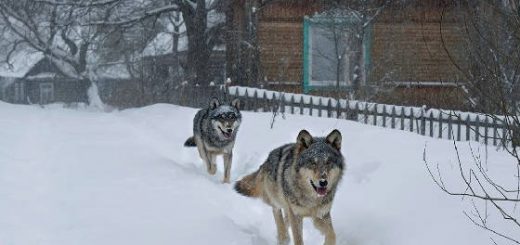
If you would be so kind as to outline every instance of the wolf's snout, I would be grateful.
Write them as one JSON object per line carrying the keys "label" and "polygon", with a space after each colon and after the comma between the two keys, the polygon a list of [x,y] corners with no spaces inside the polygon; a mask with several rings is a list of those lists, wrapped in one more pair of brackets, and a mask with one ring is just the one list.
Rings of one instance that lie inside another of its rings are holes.
{"label": "wolf's snout", "polygon": [[322,187],[326,187],[328,185],[328,181],[324,179],[320,179],[319,182],[319,186]]}
{"label": "wolf's snout", "polygon": [[233,129],[229,128],[226,130],[228,133],[232,133],[233,131]]}

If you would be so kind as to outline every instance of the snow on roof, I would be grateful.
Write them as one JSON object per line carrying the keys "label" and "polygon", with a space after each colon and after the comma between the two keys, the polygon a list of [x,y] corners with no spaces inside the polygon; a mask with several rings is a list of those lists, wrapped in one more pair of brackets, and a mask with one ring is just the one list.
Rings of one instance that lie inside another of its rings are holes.
{"label": "snow on roof", "polygon": [[[161,32],[147,45],[143,52],[143,56],[155,56],[168,54],[173,52],[173,37],[171,33]],[[180,35],[177,51],[186,51],[188,46],[188,41],[186,35]]]}
{"label": "snow on roof", "polygon": [[107,64],[98,66],[95,70],[94,75],[96,78],[103,79],[127,79],[131,78],[131,76],[125,64],[123,63],[115,63],[111,64]]}
{"label": "snow on roof", "polygon": [[35,75],[28,76],[25,78],[30,79],[41,79],[54,78],[58,76],[56,73],[52,72],[43,72]]}
{"label": "snow on roof", "polygon": [[5,62],[0,62],[0,77],[9,77],[20,78],[24,77],[29,70],[39,61],[44,58],[43,53],[39,52],[32,51],[26,50],[19,50],[15,55],[11,57],[10,61],[10,65]]}

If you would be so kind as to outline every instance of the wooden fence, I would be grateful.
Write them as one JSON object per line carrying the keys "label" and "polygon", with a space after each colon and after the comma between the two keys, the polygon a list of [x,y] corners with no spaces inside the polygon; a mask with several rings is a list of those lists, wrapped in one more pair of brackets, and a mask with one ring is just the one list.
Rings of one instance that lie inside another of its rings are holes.
{"label": "wooden fence", "polygon": [[228,99],[241,98],[243,110],[259,112],[271,112],[276,111],[282,113],[294,114],[343,119],[356,121],[367,124],[388,128],[404,130],[431,137],[461,141],[475,141],[490,145],[507,147],[510,143],[512,132],[508,127],[504,117],[496,116],[492,117],[487,115],[475,113],[434,109],[427,109],[423,107],[409,107],[365,102],[341,99],[339,101],[333,98],[278,92],[261,89],[235,86],[224,88],[224,94]]}
{"label": "wooden fence", "polygon": [[210,87],[187,87],[177,91],[176,98],[172,103],[179,105],[201,108],[207,105],[212,97],[219,97],[228,101],[238,97],[241,101],[242,110],[258,112],[274,112],[332,118],[351,120],[370,125],[407,131],[430,137],[460,141],[475,141],[490,145],[506,147],[511,145],[513,130],[508,128],[508,124],[503,122],[507,119],[500,116],[492,116],[475,113],[445,110],[421,107],[413,107],[390,105],[342,99],[337,100],[333,98],[299,94],[285,93],[255,88],[234,86],[230,87],[223,87],[214,86]]}

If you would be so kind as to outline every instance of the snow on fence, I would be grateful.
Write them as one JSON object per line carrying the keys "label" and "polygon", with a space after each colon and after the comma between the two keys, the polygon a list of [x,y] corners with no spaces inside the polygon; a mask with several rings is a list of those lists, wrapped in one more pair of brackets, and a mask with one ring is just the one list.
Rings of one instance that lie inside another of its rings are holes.
{"label": "snow on fence", "polygon": [[286,113],[351,120],[371,125],[414,132],[426,136],[461,141],[475,141],[504,147],[509,146],[512,132],[504,121],[504,117],[493,117],[483,114],[435,109],[427,109],[423,107],[413,107],[390,105],[342,99],[338,100],[329,97],[325,97],[279,92],[256,88],[233,86],[224,88],[226,94],[231,97],[241,99],[243,110]]}

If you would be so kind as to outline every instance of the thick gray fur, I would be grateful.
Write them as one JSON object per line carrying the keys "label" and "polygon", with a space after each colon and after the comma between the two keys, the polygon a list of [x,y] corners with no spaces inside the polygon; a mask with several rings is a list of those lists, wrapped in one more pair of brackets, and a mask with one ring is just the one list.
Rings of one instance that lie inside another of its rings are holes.
{"label": "thick gray fur", "polygon": [[222,104],[216,99],[212,99],[208,107],[200,110],[195,115],[193,123],[193,136],[187,139],[184,145],[188,147],[195,146],[198,148],[199,154],[207,167],[208,173],[215,174],[216,170],[216,155],[223,155],[224,161],[224,178],[223,182],[229,183],[232,155],[232,151],[235,143],[236,137],[242,118],[239,108],[240,103],[238,99],[233,100],[230,104]]}
{"label": "thick gray fur", "polygon": [[237,192],[246,196],[260,198],[273,208],[273,213],[277,230],[278,244],[288,244],[289,240],[288,230],[290,226],[295,245],[303,245],[303,236],[302,221],[304,217],[311,217],[314,225],[325,237],[324,245],[336,245],[336,237],[332,223],[332,218],[330,212],[332,204],[338,185],[342,178],[345,167],[344,159],[341,153],[341,146],[342,136],[338,130],[334,130],[325,137],[313,137],[305,130],[301,130],[295,143],[283,145],[271,151],[267,159],[258,170],[244,177],[236,183],[234,187]]}

